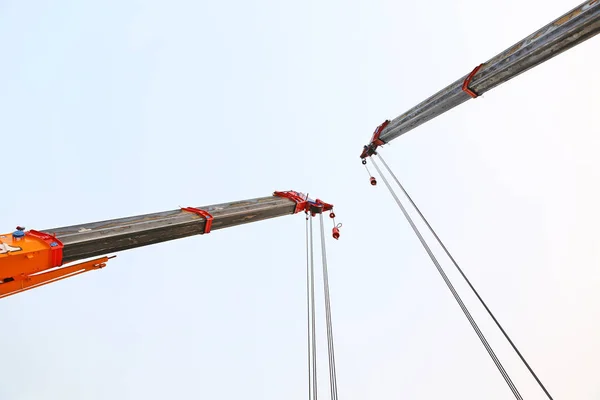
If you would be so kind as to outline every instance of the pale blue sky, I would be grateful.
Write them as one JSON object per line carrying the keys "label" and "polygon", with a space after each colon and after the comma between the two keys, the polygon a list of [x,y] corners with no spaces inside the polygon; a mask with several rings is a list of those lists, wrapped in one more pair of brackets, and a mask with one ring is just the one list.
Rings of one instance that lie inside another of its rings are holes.
{"label": "pale blue sky", "polygon": [[[508,399],[512,396],[383,185],[372,188],[357,156],[379,122],[397,115],[579,3],[535,0],[419,2],[321,0],[298,3],[261,0],[211,2],[171,1],[53,2],[0,0],[0,124],[6,180],[0,201],[0,220],[8,233],[18,224],[41,229],[171,209],[270,195],[273,190],[303,190],[334,204],[343,227],[341,241],[328,244],[339,392],[342,399]],[[599,149],[600,39],[596,38],[400,138],[382,152],[557,399],[600,399],[600,323],[598,226],[600,222]],[[0,399],[143,399],[184,398],[221,399],[306,399],[306,378],[304,218],[291,216],[122,253],[107,268],[2,300]],[[544,398],[461,284],[454,279],[526,399]],[[319,314],[321,398],[327,392],[324,317]]]}

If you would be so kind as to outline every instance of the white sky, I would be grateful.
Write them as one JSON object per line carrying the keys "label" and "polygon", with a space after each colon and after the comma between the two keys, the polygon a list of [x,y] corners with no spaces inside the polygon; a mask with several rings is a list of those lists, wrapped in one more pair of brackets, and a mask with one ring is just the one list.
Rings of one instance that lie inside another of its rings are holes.
{"label": "white sky", "polygon": [[[372,188],[357,156],[379,122],[396,116],[579,3],[575,1],[434,1],[426,2],[311,0],[300,3],[262,0],[207,2],[178,1],[46,2],[0,1],[0,116],[5,184],[0,201],[0,219],[7,233],[19,224],[38,229],[269,195],[274,190],[300,190],[334,203],[343,228],[341,240],[328,246],[339,391],[342,399],[508,399],[512,396],[383,185]],[[556,399],[600,399],[600,322],[600,248],[598,242],[599,205],[600,39],[595,38],[398,139],[382,152]],[[304,218],[291,216],[122,253],[107,268],[2,300],[0,399],[46,399],[307,399]],[[545,398],[459,281],[454,279],[526,400]],[[321,398],[327,393],[324,317],[319,313]],[[456,275],[444,261],[451,279]]]}

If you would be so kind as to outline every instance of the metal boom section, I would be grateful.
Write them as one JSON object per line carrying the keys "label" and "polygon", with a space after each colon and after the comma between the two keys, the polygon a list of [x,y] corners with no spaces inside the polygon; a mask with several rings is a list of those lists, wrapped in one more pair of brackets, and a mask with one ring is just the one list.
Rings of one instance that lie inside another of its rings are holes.
{"label": "metal boom section", "polygon": [[[105,256],[108,254],[196,235],[205,234],[215,230],[302,212],[314,214],[332,210],[334,206],[318,199],[312,200],[302,193],[292,191],[274,192],[272,196],[206,206],[201,208],[189,207],[162,212],[50,229],[26,231],[24,227],[17,227],[13,233],[0,235],[0,298],[4,297],[89,271],[103,268],[111,257]],[[339,236],[339,230],[335,226],[332,233],[336,240]],[[92,260],[82,261],[94,257],[101,257]],[[75,262],[79,263],[66,265]]]}
{"label": "metal boom section", "polygon": [[600,32],[600,0],[588,0],[489,60],[475,68],[471,73],[464,76],[396,118],[387,122],[373,137],[370,144],[363,151],[361,159],[372,155],[378,146],[389,142],[428,121],[448,111],[472,98],[480,95],[594,36]]}

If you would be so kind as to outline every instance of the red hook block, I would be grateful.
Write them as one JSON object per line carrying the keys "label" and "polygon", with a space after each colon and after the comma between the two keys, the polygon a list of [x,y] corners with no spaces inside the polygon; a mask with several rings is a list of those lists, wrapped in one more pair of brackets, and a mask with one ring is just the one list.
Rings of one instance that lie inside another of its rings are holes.
{"label": "red hook block", "polygon": [[337,240],[340,236],[340,232],[338,227],[334,227],[332,230],[332,234],[333,238]]}

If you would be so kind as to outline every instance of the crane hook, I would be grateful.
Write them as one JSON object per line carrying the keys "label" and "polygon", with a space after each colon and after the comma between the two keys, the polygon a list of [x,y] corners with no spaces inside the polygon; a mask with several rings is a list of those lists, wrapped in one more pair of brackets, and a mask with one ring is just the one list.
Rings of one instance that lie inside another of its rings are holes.
{"label": "crane hook", "polygon": [[338,240],[340,236],[340,232],[339,227],[340,229],[342,225],[343,224],[339,223],[332,229],[332,235],[334,239]]}

